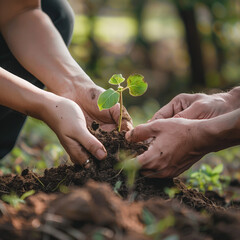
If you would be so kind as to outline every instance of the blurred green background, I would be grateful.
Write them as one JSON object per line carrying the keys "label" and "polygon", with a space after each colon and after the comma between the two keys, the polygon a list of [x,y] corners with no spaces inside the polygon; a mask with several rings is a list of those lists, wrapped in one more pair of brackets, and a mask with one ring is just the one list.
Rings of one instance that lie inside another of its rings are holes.
{"label": "blurred green background", "polygon": [[[240,0],[151,0],[147,1],[141,0],[71,0],[69,1],[75,12],[75,24],[72,42],[69,48],[72,55],[79,64],[96,83],[104,88],[108,88],[107,80],[115,73],[122,73],[124,77],[134,73],[141,73],[149,84],[149,88],[146,94],[139,98],[125,96],[125,105],[133,118],[135,125],[145,122],[162,106],[180,92],[202,92],[211,93],[226,90],[239,84],[240,78]],[[28,167],[40,171],[47,167],[55,166],[69,160],[52,131],[44,124],[37,120],[29,119],[26,124],[15,148],[1,163],[1,169],[2,173],[16,172],[20,173],[22,168]],[[203,161],[210,161],[214,166],[222,161],[231,162],[231,166],[224,171],[231,173],[231,167],[239,166],[239,147],[208,155]]]}

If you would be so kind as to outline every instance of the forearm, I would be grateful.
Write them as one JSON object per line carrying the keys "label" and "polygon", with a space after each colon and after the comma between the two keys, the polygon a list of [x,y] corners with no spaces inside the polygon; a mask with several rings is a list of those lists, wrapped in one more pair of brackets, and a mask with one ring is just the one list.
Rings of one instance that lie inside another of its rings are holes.
{"label": "forearm", "polygon": [[26,115],[30,115],[39,119],[42,119],[42,115],[46,108],[50,103],[50,99],[54,100],[54,94],[44,91],[38,88],[24,80],[8,72],[1,68],[0,69],[0,87],[1,91],[0,98],[0,105],[8,107],[12,109],[20,112]]}
{"label": "forearm", "polygon": [[212,150],[210,151],[217,151],[222,149],[240,144],[240,108],[233,111],[219,116],[208,120],[203,120],[200,129],[204,134],[202,135],[203,141],[205,141],[208,146],[206,147]]}
{"label": "forearm", "polygon": [[86,74],[75,61],[70,54],[60,35],[51,21],[48,16],[39,9],[33,9],[19,14],[2,26],[2,33],[8,45],[12,52],[21,64],[30,72],[46,85],[50,91],[60,95],[66,92],[73,92],[75,88],[74,85],[76,81],[82,81],[90,84],[94,84],[92,82]]}
{"label": "forearm", "polygon": [[233,110],[238,109],[236,108],[240,108],[240,87],[236,87],[234,88],[227,93],[229,97],[229,103],[232,107],[233,105]]}

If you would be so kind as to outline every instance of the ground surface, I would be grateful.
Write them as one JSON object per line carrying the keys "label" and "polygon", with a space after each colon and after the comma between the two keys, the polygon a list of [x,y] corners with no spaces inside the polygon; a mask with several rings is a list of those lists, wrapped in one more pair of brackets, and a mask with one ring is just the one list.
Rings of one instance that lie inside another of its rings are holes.
{"label": "ground surface", "polygon": [[[208,192],[204,195],[196,190],[187,188],[180,179],[166,180],[148,179],[138,175],[134,189],[130,190],[126,185],[126,177],[122,171],[114,169],[120,157],[119,150],[125,149],[132,154],[140,154],[146,150],[148,146],[141,144],[129,144],[124,139],[124,132],[120,134],[116,131],[105,133],[98,129],[96,124],[91,130],[105,146],[108,152],[107,160],[100,162],[90,156],[91,166],[87,169],[77,166],[63,166],[46,170],[43,176],[39,176],[26,169],[20,175],[8,175],[0,177],[0,195],[16,193],[20,196],[27,191],[34,189],[37,193],[27,199],[25,204],[20,204],[19,208],[15,208],[1,201],[0,234],[0,239],[37,239],[61,239],[65,240],[84,239],[92,239],[96,240],[107,239],[163,239],[167,240],[188,239],[239,239],[240,231],[240,226],[239,202],[233,202],[213,192]],[[164,191],[165,187],[178,189],[175,198],[171,199]],[[119,180],[122,183],[116,194],[113,190]],[[236,180],[229,186],[238,189],[240,185]]]}

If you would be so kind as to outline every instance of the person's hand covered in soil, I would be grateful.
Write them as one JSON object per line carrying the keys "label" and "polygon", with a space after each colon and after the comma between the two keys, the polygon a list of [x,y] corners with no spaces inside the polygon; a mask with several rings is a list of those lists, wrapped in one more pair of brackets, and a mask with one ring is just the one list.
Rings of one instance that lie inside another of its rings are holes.
{"label": "person's hand covered in soil", "polygon": [[177,176],[191,166],[203,156],[206,152],[204,149],[206,142],[199,129],[196,122],[200,120],[176,119],[167,119],[157,120],[144,124],[139,125],[132,130],[126,133],[126,140],[133,142],[137,142],[144,141],[150,138],[154,139],[146,152],[139,156],[137,158],[143,169],[142,174],[148,177],[157,178],[168,178]]}
{"label": "person's hand covered in soil", "polygon": [[238,86],[237,88],[225,93],[220,93],[211,95],[201,94],[200,93],[194,94],[179,94],[157,112],[155,114],[150,121],[158,119],[162,119],[176,117],[180,117],[190,119],[207,119],[215,117],[232,111],[240,107],[238,99],[240,94],[240,90]]}
{"label": "person's hand covered in soil", "polygon": [[232,146],[238,145],[240,142],[240,108],[230,112],[211,119],[193,120],[181,118],[161,119],[142,124],[130,131],[126,133],[126,140],[133,142],[138,142],[153,138],[148,150],[141,155],[137,157],[138,160],[144,170],[143,174],[149,177],[169,178],[177,176],[190,167],[202,157],[209,152],[216,151]]}
{"label": "person's hand covered in soil", "polygon": [[[83,112],[86,119],[87,125],[90,127],[93,121],[97,121],[102,129],[108,131],[112,130],[117,127],[120,114],[120,105],[118,104],[109,109],[100,111],[97,104],[98,97],[104,90],[104,89],[96,85],[89,79],[88,81],[79,81],[75,82],[74,87],[74,91],[69,92],[65,92],[61,95],[70,99],[76,102],[81,108]],[[125,108],[123,108],[123,117],[121,130],[132,130],[132,120],[130,116]]]}
{"label": "person's hand covered in soil", "polygon": [[69,155],[71,159],[74,163],[84,165],[89,157],[85,150],[85,149],[99,160],[103,159],[108,155],[104,147],[88,130],[86,125],[86,121],[83,113],[79,106],[74,102],[66,98],[58,97],[58,101],[54,100],[54,104],[49,104],[49,106],[44,114],[43,121],[47,123],[52,130],[56,133],[61,143]]}

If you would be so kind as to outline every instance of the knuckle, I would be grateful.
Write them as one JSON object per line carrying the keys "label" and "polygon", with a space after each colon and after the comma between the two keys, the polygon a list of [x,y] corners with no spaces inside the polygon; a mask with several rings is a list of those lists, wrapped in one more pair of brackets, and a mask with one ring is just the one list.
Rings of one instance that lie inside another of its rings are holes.
{"label": "knuckle", "polygon": [[178,95],[173,99],[176,103],[177,102],[184,99],[188,98],[190,96],[191,95],[186,93],[182,93]]}
{"label": "knuckle", "polygon": [[151,123],[151,125],[150,130],[154,133],[155,133],[159,132],[160,126],[160,125],[158,121],[155,121]]}
{"label": "knuckle", "polygon": [[205,109],[207,107],[207,103],[203,101],[198,101],[194,103],[194,107],[195,107],[199,109]]}
{"label": "knuckle", "polygon": [[188,96],[189,96],[189,94],[183,93],[180,94],[176,96],[179,98],[184,98]]}
{"label": "knuckle", "polygon": [[[87,150],[91,153],[95,153],[97,151],[98,147],[99,146],[91,141],[87,141],[86,146],[87,146]],[[83,152],[83,149],[82,150]]]}

